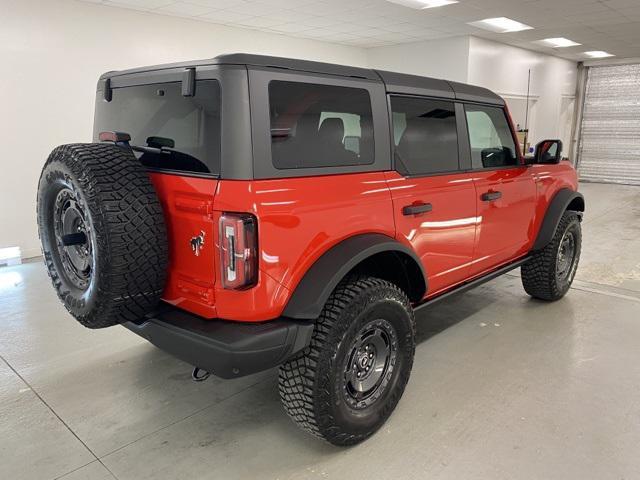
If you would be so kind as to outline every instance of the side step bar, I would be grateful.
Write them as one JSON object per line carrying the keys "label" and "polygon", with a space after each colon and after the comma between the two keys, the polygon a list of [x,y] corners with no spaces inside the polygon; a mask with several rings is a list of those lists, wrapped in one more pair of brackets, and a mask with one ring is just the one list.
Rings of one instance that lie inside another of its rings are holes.
{"label": "side step bar", "polygon": [[496,278],[514,269],[519,267],[530,259],[530,254],[522,258],[497,269],[473,280],[461,284],[443,293],[429,299],[415,306],[413,311],[418,311],[428,306],[430,306],[450,296],[467,291]]}

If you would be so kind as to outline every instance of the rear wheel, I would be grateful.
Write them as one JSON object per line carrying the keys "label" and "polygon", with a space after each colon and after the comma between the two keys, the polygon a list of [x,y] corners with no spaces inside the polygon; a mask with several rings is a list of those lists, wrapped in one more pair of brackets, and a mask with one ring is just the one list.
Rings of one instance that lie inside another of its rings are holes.
{"label": "rear wheel", "polygon": [[145,169],[130,151],[111,144],[75,144],[59,146],[52,152],[43,169],[38,188],[38,226],[46,266],[58,295],[69,312],[81,323],[90,328],[101,328],[141,318],[155,307],[164,288],[167,264],[167,238],[161,206]]}
{"label": "rear wheel", "polygon": [[545,248],[535,253],[532,258],[521,267],[522,282],[525,290],[532,297],[548,301],[554,301],[563,297],[569,289],[573,281],[578,265],[581,249],[581,230],[580,219],[577,213],[572,211],[566,211],[563,215],[552,240]]}
{"label": "rear wheel", "polygon": [[280,395],[287,413],[302,428],[336,445],[351,445],[367,439],[382,426],[394,409],[402,395],[412,368],[415,346],[415,330],[413,310],[406,295],[395,284],[372,277],[346,279],[339,285],[328,300],[316,325],[310,346],[280,368],[279,383]]}

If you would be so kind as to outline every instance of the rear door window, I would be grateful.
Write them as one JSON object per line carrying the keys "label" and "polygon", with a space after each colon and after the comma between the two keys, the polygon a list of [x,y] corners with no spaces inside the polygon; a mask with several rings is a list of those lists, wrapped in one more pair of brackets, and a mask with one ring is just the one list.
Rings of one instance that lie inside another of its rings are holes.
{"label": "rear door window", "polygon": [[502,108],[474,105],[465,105],[466,115],[472,159],[472,168],[496,168],[517,165],[519,161],[517,154],[515,142],[504,112]]}
{"label": "rear door window", "polygon": [[135,152],[145,166],[154,169],[220,175],[221,123],[220,83],[214,80],[200,80],[196,82],[195,96],[183,97],[180,82],[166,83],[114,88],[111,102],[97,101],[94,130],[96,138],[101,131],[118,131],[128,133],[131,137],[131,144],[147,148],[145,152]]}
{"label": "rear door window", "polygon": [[407,175],[423,175],[450,172],[458,170],[459,166],[458,140],[455,107],[454,102],[407,97],[391,97],[393,130],[394,152],[396,167],[400,173]]}
{"label": "rear door window", "polygon": [[374,163],[374,141],[371,99],[368,91],[364,89],[328,85],[272,80],[269,84],[269,103],[272,163],[277,169],[288,169],[368,165]]}

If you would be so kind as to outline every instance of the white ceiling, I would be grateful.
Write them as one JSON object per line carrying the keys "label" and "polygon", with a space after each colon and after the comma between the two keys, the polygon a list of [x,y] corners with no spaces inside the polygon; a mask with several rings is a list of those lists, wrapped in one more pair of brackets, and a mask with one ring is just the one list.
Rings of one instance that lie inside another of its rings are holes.
{"label": "white ceiling", "polygon": [[[474,35],[575,60],[586,59],[582,52],[592,50],[605,50],[620,58],[640,56],[640,0],[461,0],[456,4],[431,9],[417,10],[381,0],[102,0],[83,0],[89,2],[146,11],[153,13],[193,18],[202,21],[367,48],[463,35]],[[534,27],[534,29],[515,33],[496,34],[468,25],[467,22],[501,16],[508,17]],[[566,37],[583,45],[559,49],[548,48],[532,42],[551,37]]]}

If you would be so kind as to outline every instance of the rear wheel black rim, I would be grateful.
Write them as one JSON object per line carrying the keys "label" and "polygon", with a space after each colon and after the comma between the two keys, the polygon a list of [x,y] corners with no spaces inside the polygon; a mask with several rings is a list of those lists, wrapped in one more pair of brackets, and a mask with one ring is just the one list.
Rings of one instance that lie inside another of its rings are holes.
{"label": "rear wheel black rim", "polygon": [[53,209],[54,231],[57,255],[62,266],[62,274],[71,285],[83,291],[87,289],[90,283],[93,270],[93,249],[90,237],[90,230],[85,208],[83,203],[75,191],[68,187],[64,187],[56,195]]}
{"label": "rear wheel black rim", "polygon": [[556,265],[556,277],[558,281],[564,283],[568,281],[573,273],[577,249],[577,245],[575,233],[568,229],[564,234],[560,242],[558,249]]}
{"label": "rear wheel black rim", "polygon": [[355,409],[364,409],[374,404],[386,390],[392,377],[396,364],[398,349],[397,335],[394,328],[387,320],[377,319],[366,324],[358,332],[349,349],[344,363],[343,376],[343,395],[348,405]]}

